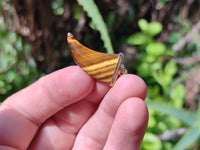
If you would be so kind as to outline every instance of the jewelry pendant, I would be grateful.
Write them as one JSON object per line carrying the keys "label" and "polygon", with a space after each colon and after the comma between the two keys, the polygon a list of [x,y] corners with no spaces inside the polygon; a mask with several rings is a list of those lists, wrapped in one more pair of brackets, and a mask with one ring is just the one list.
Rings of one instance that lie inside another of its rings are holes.
{"label": "jewelry pendant", "polygon": [[71,33],[68,33],[67,35],[67,39],[72,56],[76,63],[88,74],[96,79],[109,84],[112,86],[114,85],[118,77],[122,75],[127,73],[127,71],[124,66],[123,61],[124,57],[123,53],[115,54],[110,54],[97,52],[88,48],[84,46],[75,39]]}

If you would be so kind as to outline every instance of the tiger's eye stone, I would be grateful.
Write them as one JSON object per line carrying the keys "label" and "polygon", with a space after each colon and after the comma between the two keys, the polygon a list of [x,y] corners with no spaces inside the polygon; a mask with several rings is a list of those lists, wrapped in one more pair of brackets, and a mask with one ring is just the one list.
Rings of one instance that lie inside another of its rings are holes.
{"label": "tiger's eye stone", "polygon": [[[101,53],[90,49],[84,46],[76,40],[72,34],[68,32],[67,39],[72,56],[76,63],[88,74],[96,79],[106,83],[113,84],[115,81],[118,75],[117,74],[119,69],[121,69],[121,64],[123,60],[123,55],[122,53],[118,54],[113,54]],[[115,74],[115,77],[112,76]],[[118,67],[117,65],[118,63]]]}

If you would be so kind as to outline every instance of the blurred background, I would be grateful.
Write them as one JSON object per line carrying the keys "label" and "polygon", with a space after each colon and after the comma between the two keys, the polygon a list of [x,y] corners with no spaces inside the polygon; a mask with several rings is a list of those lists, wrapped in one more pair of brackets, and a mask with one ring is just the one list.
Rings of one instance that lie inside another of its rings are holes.
{"label": "blurred background", "polygon": [[123,52],[125,55],[125,65],[130,73],[136,74],[143,78],[147,84],[148,88],[148,95],[146,100],[149,110],[149,120],[148,127],[141,148],[143,150],[186,150],[200,150],[200,109],[199,105],[200,95],[200,0],[100,0],[39,0],[0,0],[0,97],[1,103],[9,96],[15,92],[29,85],[42,76],[64,67],[74,64],[73,60],[70,54],[66,39],[67,32],[71,32],[75,37],[79,41],[86,46],[97,51],[108,53],[116,53]]}

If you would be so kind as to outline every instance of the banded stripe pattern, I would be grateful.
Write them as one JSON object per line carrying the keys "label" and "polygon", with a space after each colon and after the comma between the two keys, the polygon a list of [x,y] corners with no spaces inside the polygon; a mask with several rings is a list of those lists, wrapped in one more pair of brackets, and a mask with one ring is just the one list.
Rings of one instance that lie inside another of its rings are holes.
{"label": "banded stripe pattern", "polygon": [[75,39],[72,34],[68,33],[67,39],[72,56],[76,63],[87,73],[94,78],[109,84],[111,83],[112,78],[119,56],[118,54],[108,54],[97,52],[88,48],[84,46]]}
{"label": "banded stripe pattern", "polygon": [[114,58],[114,59],[103,61],[105,62],[101,62],[97,64],[92,65],[85,67],[81,68],[90,75],[97,79],[107,83],[110,83],[112,79],[113,74],[115,69],[116,64],[118,60],[118,58]]}

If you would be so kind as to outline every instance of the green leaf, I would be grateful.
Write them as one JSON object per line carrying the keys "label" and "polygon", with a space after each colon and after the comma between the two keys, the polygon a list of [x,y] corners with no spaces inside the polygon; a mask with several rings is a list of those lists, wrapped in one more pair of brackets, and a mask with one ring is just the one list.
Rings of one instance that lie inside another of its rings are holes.
{"label": "green leaf", "polygon": [[61,0],[55,0],[57,1],[52,1],[51,6],[52,7],[55,14],[56,15],[62,15],[64,11],[63,5],[62,7],[63,1]]}
{"label": "green leaf", "polygon": [[157,22],[152,22],[148,23],[145,19],[141,19],[138,21],[138,25],[142,32],[150,36],[154,36],[158,34],[162,31],[162,27],[163,28],[161,23]]}
{"label": "green leaf", "polygon": [[151,133],[146,133],[144,137],[143,142],[141,147],[146,150],[158,150],[162,149],[162,144],[158,137]]}
{"label": "green leaf", "polygon": [[197,110],[196,117],[197,121],[200,122],[200,105],[199,105]]}
{"label": "green leaf", "polygon": [[149,114],[148,128],[152,128],[156,126],[157,124],[156,119],[153,114],[156,112],[151,108],[148,108]]}
{"label": "green leaf", "polygon": [[141,19],[138,21],[138,25],[140,29],[144,32],[148,29],[148,23],[145,19]]}
{"label": "green leaf", "polygon": [[148,64],[144,62],[145,63],[140,64],[138,67],[138,75],[144,77],[149,76],[149,70],[150,72],[149,68],[149,65]]}
{"label": "green leaf", "polygon": [[136,33],[132,35],[127,39],[127,43],[133,45],[140,45],[150,43],[148,42],[152,41],[152,38],[145,34],[141,32],[137,32],[139,33]]}
{"label": "green leaf", "polygon": [[152,96],[150,97],[154,97],[159,96],[160,91],[160,89],[161,91],[160,86],[156,85],[150,86],[149,84],[148,89],[148,94]]}
{"label": "green leaf", "polygon": [[73,5],[73,12],[74,18],[78,20],[78,18],[79,20],[82,14],[82,7],[79,5]]}
{"label": "green leaf", "polygon": [[169,43],[174,44],[179,41],[182,37],[178,32],[173,32],[169,34],[168,38],[168,42],[171,42]]}
{"label": "green leaf", "polygon": [[162,120],[160,120],[157,124],[157,131],[161,132],[165,132],[163,131],[167,130],[167,124]]}
{"label": "green leaf", "polygon": [[148,24],[148,30],[147,31],[149,35],[154,36],[158,34],[162,31],[162,27],[163,28],[161,23],[157,22],[152,22]]}
{"label": "green leaf", "polygon": [[103,40],[104,44],[105,47],[108,53],[114,53],[114,52],[111,42],[108,32],[107,28],[99,11],[94,1],[95,0],[78,0],[79,4],[83,6],[84,10],[86,11],[88,15],[92,20],[95,25],[97,30],[99,31],[101,35],[101,39]]}
{"label": "green leaf", "polygon": [[182,110],[176,108],[168,104],[164,103],[154,102],[150,100],[149,100],[145,102],[147,103],[147,105],[152,108],[167,115],[176,117],[176,118],[190,126],[194,125],[195,121],[196,123],[196,118],[194,114],[188,111],[182,109]]}
{"label": "green leaf", "polygon": [[169,92],[170,98],[172,99],[171,103],[173,103],[173,105],[177,108],[182,108],[184,102],[185,92],[185,88],[182,84],[178,84],[175,88],[171,89],[173,90]]}
{"label": "green leaf", "polygon": [[152,74],[154,78],[162,87],[164,94],[167,94],[168,92],[169,85],[170,85],[173,79],[171,76],[163,72],[163,70],[160,70],[157,72],[154,71]]}
{"label": "green leaf", "polygon": [[186,45],[186,51],[191,53],[192,52],[199,49],[197,45],[198,44],[188,42]]}
{"label": "green leaf", "polygon": [[167,125],[167,130],[170,129],[178,128],[182,126],[184,125],[182,125],[183,123],[179,120],[177,119],[172,116],[167,116],[165,120],[164,121]]}
{"label": "green leaf", "polygon": [[170,93],[170,97],[173,99],[183,99],[185,96],[185,89],[184,85],[180,84],[178,84]]}
{"label": "green leaf", "polygon": [[166,5],[167,1],[168,2],[172,0],[157,0],[157,7],[161,9],[162,8]]}
{"label": "green leaf", "polygon": [[146,50],[148,55],[156,56],[160,56],[164,54],[166,49],[165,45],[161,43],[151,43],[147,46]]}
{"label": "green leaf", "polygon": [[157,71],[161,69],[162,68],[162,64],[160,62],[156,61],[150,65],[150,68],[151,72]]}
{"label": "green leaf", "polygon": [[[143,61],[148,63],[152,63],[157,62],[156,60],[158,59],[151,55],[145,55],[147,56],[143,58]],[[158,62],[158,63],[162,64],[159,62]]]}
{"label": "green leaf", "polygon": [[168,74],[172,76],[176,74],[177,72],[177,66],[176,62],[172,61],[169,61],[166,65],[164,69],[164,71],[167,75]]}
{"label": "green leaf", "polygon": [[162,149],[167,150],[171,150],[173,146],[174,145],[170,142],[167,141],[163,143],[163,147],[165,147]]}
{"label": "green leaf", "polygon": [[200,124],[199,122],[197,123],[190,129],[186,132],[186,133],[178,142],[174,147],[173,150],[179,150],[190,149],[189,147],[195,143],[198,139],[200,136]]}

